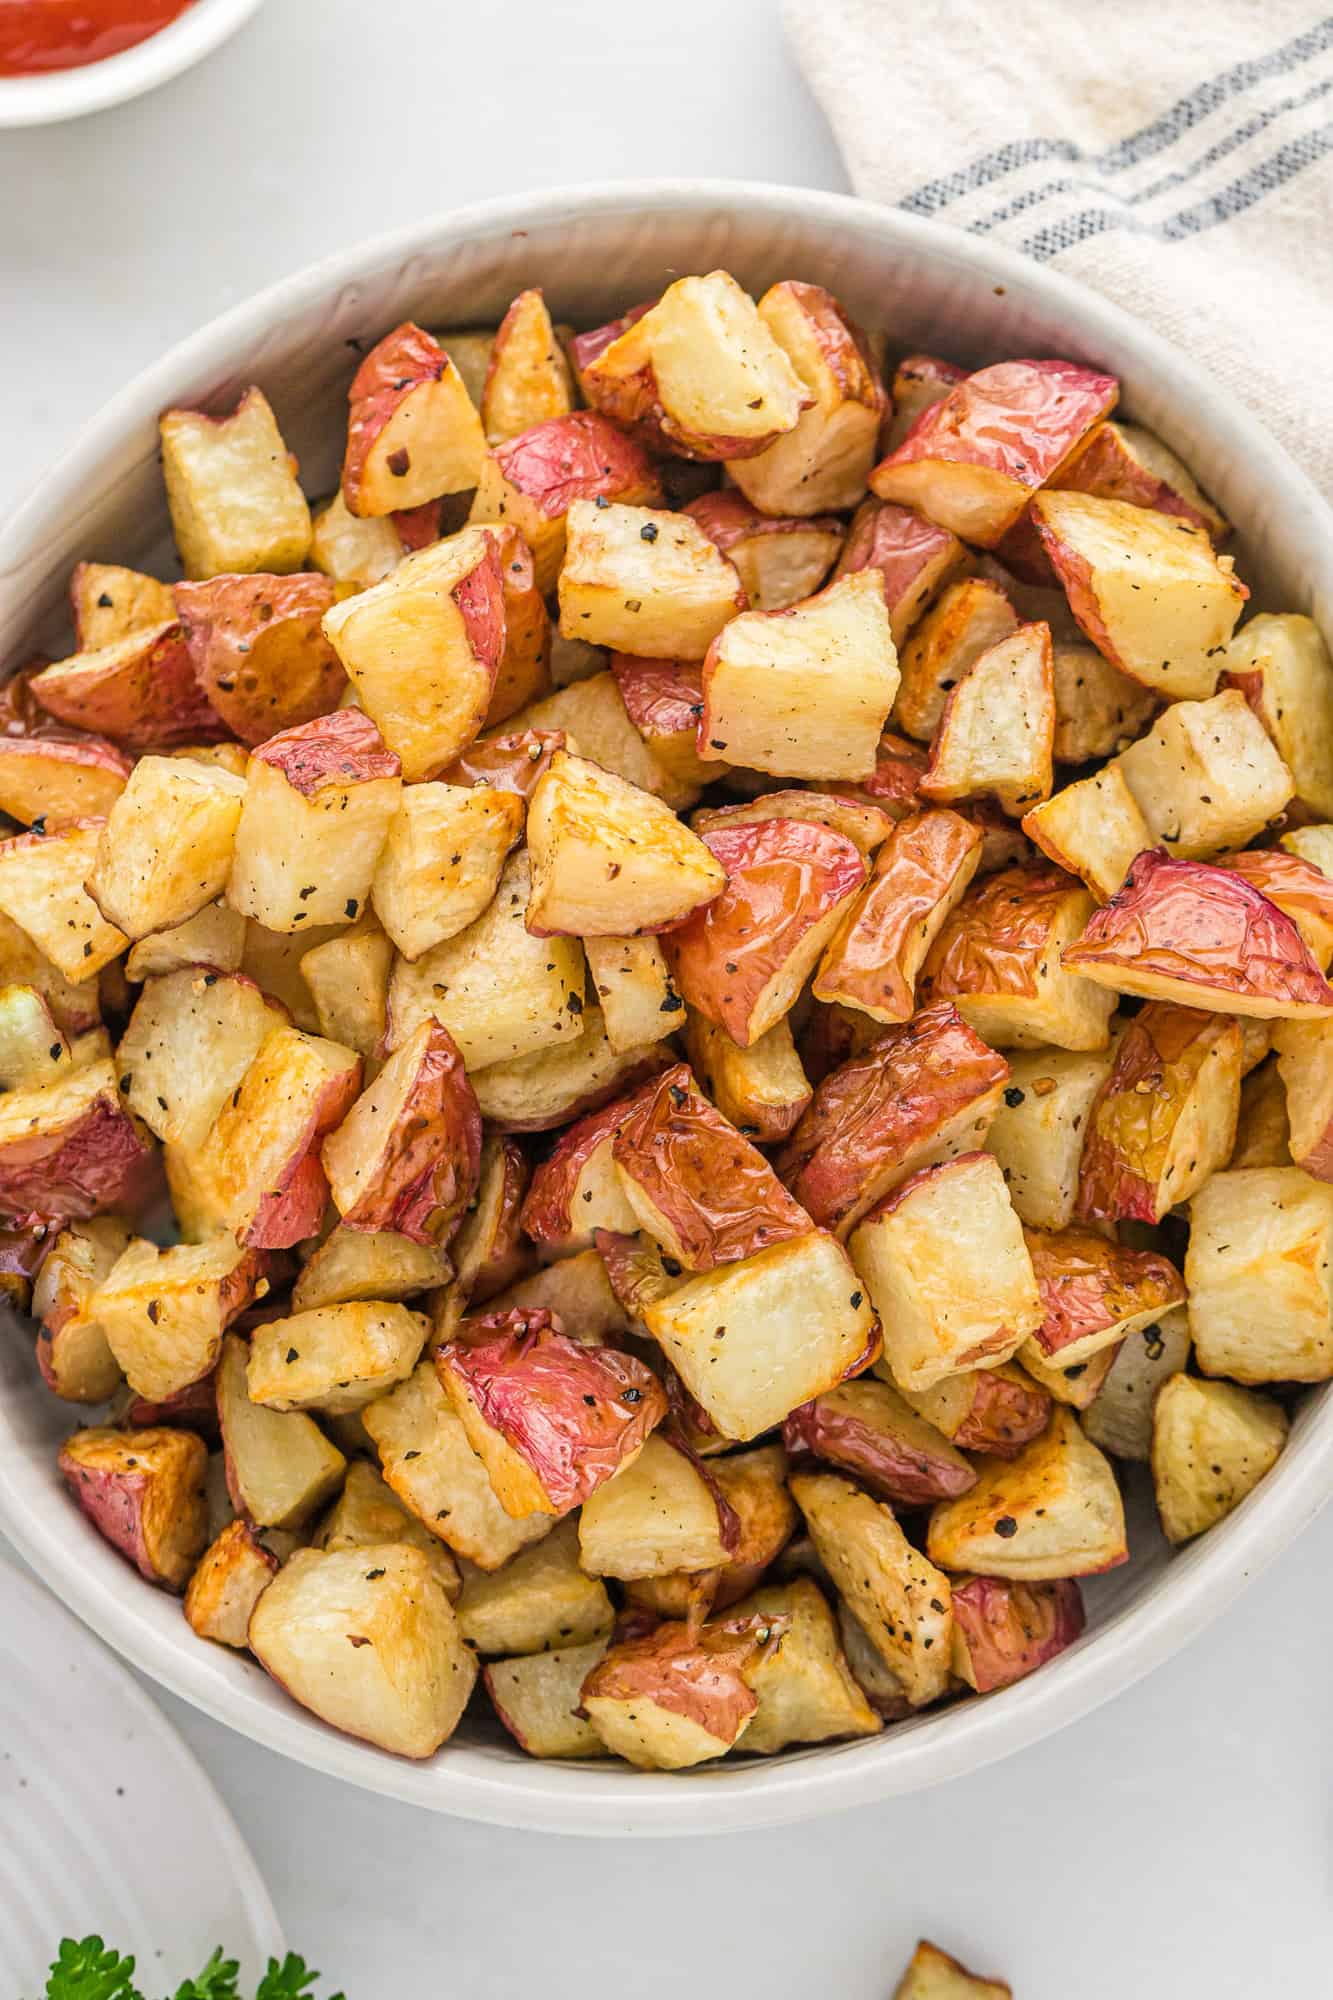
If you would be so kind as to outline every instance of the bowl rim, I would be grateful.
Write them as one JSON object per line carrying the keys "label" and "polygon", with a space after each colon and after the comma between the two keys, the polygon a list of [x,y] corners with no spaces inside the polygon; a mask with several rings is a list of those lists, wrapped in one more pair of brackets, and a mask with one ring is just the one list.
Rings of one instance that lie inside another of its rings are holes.
{"label": "bowl rim", "polygon": [[193,0],[180,16],[136,45],[98,61],[65,69],[15,77],[0,77],[0,129],[16,129],[66,121],[123,103],[154,88],[196,64],[231,35],[263,4],[263,0]]}
{"label": "bowl rim", "polygon": [[[729,1762],[678,1775],[639,1773],[600,1763],[545,1762],[459,1744],[417,1765],[337,1733],[294,1704],[280,1709],[180,1626],[189,1643],[161,1651],[122,1561],[77,1514],[50,1506],[55,1471],[39,1474],[12,1438],[0,1454],[0,1526],[65,1603],[153,1680],[253,1741],[324,1773],[425,1808],[531,1830],[599,1835],[673,1836],[789,1822],[902,1794],[978,1769],[1059,1729],[1130,1686],[1220,1615],[1257,1569],[1277,1555],[1318,1513],[1333,1486],[1333,1395],[1331,1389],[1260,1488],[1211,1533],[1174,1554],[1162,1596],[1126,1604],[1038,1674],[1002,1691],[923,1716],[860,1744],[818,1745],[767,1760]],[[730,180],[655,179],[581,185],[503,197],[430,216],[327,256],[221,314],[151,363],[92,418],[0,530],[0,574],[39,543],[43,530],[124,439],[192,381],[229,366],[238,346],[326,295],[430,248],[566,221],[704,215],[726,208],[863,235],[887,258],[898,246],[1036,298],[1090,342],[1129,348],[1171,397],[1202,406],[1214,438],[1244,461],[1252,487],[1276,503],[1332,592],[1333,512],[1315,486],[1249,412],[1160,336],[1096,293],[1011,251],[912,215],[843,195]],[[0,1447],[11,1420],[0,1402]]]}

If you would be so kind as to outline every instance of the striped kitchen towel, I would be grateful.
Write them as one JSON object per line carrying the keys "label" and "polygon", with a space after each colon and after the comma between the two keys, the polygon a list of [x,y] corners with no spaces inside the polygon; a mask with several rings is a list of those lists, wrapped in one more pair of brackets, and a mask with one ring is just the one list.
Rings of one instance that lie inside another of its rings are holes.
{"label": "striped kitchen towel", "polygon": [[1180,12],[1162,0],[942,0],[910,7],[893,0],[786,0],[787,27],[805,72],[832,125],[858,193],[1003,244],[1088,283],[1145,320],[1211,370],[1223,387],[1249,404],[1320,484],[1333,496],[1333,16],[1304,0],[1220,0]]}

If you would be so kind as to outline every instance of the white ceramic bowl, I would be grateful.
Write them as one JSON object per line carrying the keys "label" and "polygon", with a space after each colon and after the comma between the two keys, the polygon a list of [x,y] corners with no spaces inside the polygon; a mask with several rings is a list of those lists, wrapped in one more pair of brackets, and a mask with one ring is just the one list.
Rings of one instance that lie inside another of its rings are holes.
{"label": "white ceramic bowl", "polygon": [[[828,284],[863,323],[886,326],[903,350],[930,346],[964,361],[1049,353],[1105,364],[1123,380],[1126,408],[1180,451],[1238,526],[1239,571],[1274,606],[1310,610],[1333,630],[1333,519],[1315,489],[1247,413],[1149,330],[1058,276],[968,237],[845,198],[742,185],[662,182],[567,191],[480,205],[331,258],[216,321],[148,370],[103,411],[0,536],[0,665],[13,663],[46,635],[58,644],[67,576],[80,556],[171,566],[154,418],[170,402],[230,404],[251,380],[268,390],[311,493],[333,486],[355,349],[410,315],[429,325],[493,322],[523,285],[542,284],[556,317],[592,325],[686,271],[726,266],[752,291],[786,275]],[[42,1387],[22,1337],[0,1344],[0,1523],[56,1591],[118,1649],[174,1692],[265,1745],[323,1771],[427,1807],[516,1826],[592,1834],[713,1832],[800,1818],[922,1787],[965,1772],[1046,1735],[1133,1682],[1205,1625],[1315,1514],[1333,1483],[1333,1391],[1308,1396],[1279,1465],[1233,1516],[1201,1541],[1172,1554],[1158,1535],[1141,1481],[1130,1493],[1132,1564],[1091,1584],[1089,1630],[1078,1644],[1023,1684],[897,1726],[876,1739],[661,1776],[610,1765],[527,1760],[498,1731],[468,1724],[431,1764],[412,1765],[336,1734],[293,1705],[253,1663],[196,1640],[175,1601],[139,1581],[60,1493],[54,1459],[70,1416]]]}
{"label": "white ceramic bowl", "polygon": [[262,0],[194,0],[182,15],[145,41],[104,60],[69,69],[16,77],[0,77],[0,129],[60,122],[101,110],[141,95],[196,64],[231,35],[255,12]]}

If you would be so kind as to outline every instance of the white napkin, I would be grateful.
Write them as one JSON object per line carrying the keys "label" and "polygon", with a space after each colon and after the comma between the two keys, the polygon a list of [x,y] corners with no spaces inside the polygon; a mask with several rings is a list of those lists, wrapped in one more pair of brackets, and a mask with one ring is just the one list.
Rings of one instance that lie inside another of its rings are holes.
{"label": "white napkin", "polygon": [[1333,15],[1304,0],[1218,0],[1179,12],[1165,0],[944,0],[908,7],[891,0],[785,0],[788,31],[806,75],[830,120],[858,194],[1000,242],[1096,287],[1184,349],[1254,411],[1329,494],[1333,494]]}

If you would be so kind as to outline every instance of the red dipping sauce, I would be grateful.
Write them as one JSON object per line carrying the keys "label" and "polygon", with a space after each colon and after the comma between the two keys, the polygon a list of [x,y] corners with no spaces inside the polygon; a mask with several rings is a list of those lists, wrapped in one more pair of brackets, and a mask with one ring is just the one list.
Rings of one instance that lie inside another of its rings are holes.
{"label": "red dipping sauce", "polygon": [[183,13],[192,0],[0,0],[0,76],[13,77],[70,69],[101,61],[147,40]]}

